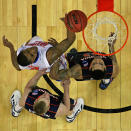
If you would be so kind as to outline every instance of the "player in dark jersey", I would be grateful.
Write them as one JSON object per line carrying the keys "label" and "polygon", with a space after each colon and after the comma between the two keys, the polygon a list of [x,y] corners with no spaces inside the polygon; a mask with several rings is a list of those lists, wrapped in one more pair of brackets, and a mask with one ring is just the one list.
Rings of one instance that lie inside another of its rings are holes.
{"label": "player in dark jersey", "polygon": [[[77,81],[90,80],[101,80],[100,86],[99,87],[104,90],[105,89],[107,88],[114,78],[118,75],[119,71],[119,69],[116,57],[115,55],[107,56],[103,56],[97,55],[92,52],[77,52],[77,50],[76,49],[72,49],[69,53],[67,53],[66,57],[69,64],[69,68],[70,69],[58,71],[59,63],[61,61],[59,61],[52,66],[51,70],[50,77],[57,80],[59,79],[60,80],[66,79],[71,77],[76,79]],[[109,37],[110,38],[108,41],[109,48],[109,52],[112,53],[114,52],[114,45],[116,41],[116,35],[113,33],[111,33]]]}
{"label": "player in dark jersey", "polygon": [[[17,117],[21,111],[23,107],[30,112],[40,116],[47,119],[50,118],[50,119],[54,119],[59,116],[67,115],[66,118],[67,122],[73,122],[76,117],[82,110],[84,106],[84,101],[82,98],[78,98],[76,101],[72,99],[70,99],[69,94],[69,89],[70,81],[69,79],[67,80],[62,81],[61,83],[62,87],[63,85],[64,91],[63,97],[51,94],[48,90],[36,86],[37,82],[44,73],[45,75],[45,71],[47,70],[41,70],[40,72],[39,70],[27,84],[24,90],[22,97],[21,98],[21,94],[19,90],[15,90],[13,93],[11,97],[12,111],[12,116]],[[69,115],[67,114],[72,113]]]}

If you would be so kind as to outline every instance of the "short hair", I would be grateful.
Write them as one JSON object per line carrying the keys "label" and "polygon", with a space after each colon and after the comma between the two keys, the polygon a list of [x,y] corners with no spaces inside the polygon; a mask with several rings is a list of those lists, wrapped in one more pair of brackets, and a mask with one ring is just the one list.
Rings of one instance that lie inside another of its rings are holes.
{"label": "short hair", "polygon": [[46,104],[44,101],[38,101],[40,102],[36,102],[34,105],[34,110],[36,114],[40,115],[44,113],[46,113],[47,109]]}
{"label": "short hair", "polygon": [[92,76],[90,77],[96,80],[100,80],[104,78],[105,78],[106,72],[106,70],[102,71],[103,70],[96,70],[92,71],[92,70],[88,73]]}
{"label": "short hair", "polygon": [[27,65],[31,64],[31,63],[24,54],[22,50],[17,57],[17,61],[19,65],[23,66],[27,66]]}

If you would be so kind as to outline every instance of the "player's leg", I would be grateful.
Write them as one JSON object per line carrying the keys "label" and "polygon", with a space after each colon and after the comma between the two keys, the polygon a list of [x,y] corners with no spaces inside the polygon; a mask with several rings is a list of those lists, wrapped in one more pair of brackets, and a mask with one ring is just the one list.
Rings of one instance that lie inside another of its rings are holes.
{"label": "player's leg", "polygon": [[105,89],[108,87],[113,80],[113,78],[109,78],[111,79],[102,79],[99,85],[100,89],[104,90]]}
{"label": "player's leg", "polygon": [[20,112],[21,112],[22,108],[19,104],[20,98],[21,98],[21,94],[19,90],[15,90],[12,94],[12,95],[10,99],[10,100],[12,107],[12,116],[16,117],[19,116]]}

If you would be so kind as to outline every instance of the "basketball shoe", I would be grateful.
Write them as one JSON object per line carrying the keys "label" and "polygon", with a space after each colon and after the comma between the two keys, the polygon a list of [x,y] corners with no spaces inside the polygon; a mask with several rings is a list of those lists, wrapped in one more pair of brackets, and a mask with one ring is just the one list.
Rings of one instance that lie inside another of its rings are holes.
{"label": "basketball shoe", "polygon": [[83,98],[78,98],[75,106],[73,109],[73,113],[70,115],[66,116],[67,123],[68,122],[70,123],[73,122],[78,114],[82,111],[84,106],[84,102]]}
{"label": "basketball shoe", "polygon": [[10,99],[10,100],[12,107],[11,112],[12,110],[12,116],[16,117],[19,116],[20,111],[21,113],[22,107],[19,106],[19,101],[21,97],[21,94],[19,90],[15,90],[12,95]]}
{"label": "basketball shoe", "polygon": [[100,85],[99,84],[100,89],[105,90],[110,84],[113,80],[113,78],[109,79],[105,79],[101,80]]}

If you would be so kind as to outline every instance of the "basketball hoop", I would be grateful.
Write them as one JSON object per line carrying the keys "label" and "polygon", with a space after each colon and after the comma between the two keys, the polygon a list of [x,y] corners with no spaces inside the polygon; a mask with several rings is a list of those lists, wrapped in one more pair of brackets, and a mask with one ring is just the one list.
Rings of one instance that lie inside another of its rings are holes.
{"label": "basketball hoop", "polygon": [[[88,23],[86,28],[82,32],[83,38],[86,45],[90,50],[96,54],[104,56],[108,56],[113,55],[117,53],[122,49],[123,49],[125,45],[127,42],[129,33],[128,30],[128,26],[124,18],[118,13],[113,10],[114,9],[113,5],[113,0],[107,0],[106,2],[108,1],[107,7],[100,6],[101,3],[106,1],[102,0],[98,0],[98,10],[90,15],[87,19]],[[108,38],[111,32],[114,32],[117,37],[116,36],[117,42],[116,40],[115,49],[116,51],[110,54],[107,52],[109,52],[108,45]],[[102,54],[97,52],[104,52],[108,54]],[[105,5],[104,3],[103,5]]]}

